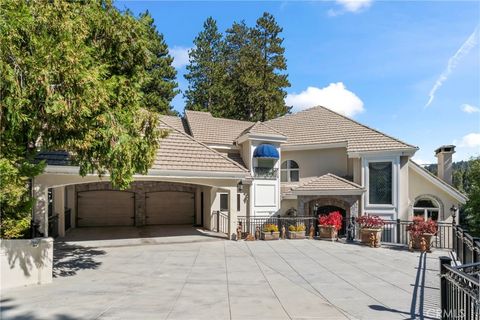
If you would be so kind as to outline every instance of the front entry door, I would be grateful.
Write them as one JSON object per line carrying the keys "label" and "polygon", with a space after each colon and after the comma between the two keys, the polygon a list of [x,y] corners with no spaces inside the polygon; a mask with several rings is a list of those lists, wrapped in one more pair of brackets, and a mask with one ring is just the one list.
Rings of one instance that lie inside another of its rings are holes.
{"label": "front entry door", "polygon": [[322,206],[317,208],[316,214],[317,218],[320,215],[327,215],[332,212],[337,211],[339,211],[342,215],[343,219],[342,223],[342,227],[338,232],[338,236],[341,237],[345,237],[346,235],[347,220],[346,217],[346,210],[343,209],[339,207],[333,206]]}

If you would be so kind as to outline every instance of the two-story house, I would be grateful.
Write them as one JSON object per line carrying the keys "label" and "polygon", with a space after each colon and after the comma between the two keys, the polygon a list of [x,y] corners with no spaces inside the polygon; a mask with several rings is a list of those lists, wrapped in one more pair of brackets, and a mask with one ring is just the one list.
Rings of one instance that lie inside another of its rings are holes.
{"label": "two-story house", "polygon": [[160,129],[169,131],[169,136],[161,140],[156,159],[148,174],[135,176],[135,181],[129,190],[112,190],[108,177],[100,178],[94,174],[80,178],[77,167],[68,162],[68,154],[47,152],[40,155],[48,164],[45,173],[35,179],[37,200],[35,218],[43,232],[48,233],[48,221],[58,215],[59,222],[58,232],[62,236],[69,227],[136,226],[164,224],[199,225],[211,230],[214,225],[213,212],[222,210],[228,217],[228,233],[233,234],[239,216],[301,215],[312,216],[338,210],[346,217],[373,214],[389,219],[411,219],[414,214],[437,220],[449,220],[451,206],[459,207],[467,201],[464,195],[451,186],[451,169],[454,146],[443,146],[435,151],[438,159],[439,177],[434,176],[411,160],[418,148],[375,130],[323,107],[315,107],[296,113],[287,115],[265,122],[251,122],[217,118],[206,112],[186,111],[184,117],[162,116]]}

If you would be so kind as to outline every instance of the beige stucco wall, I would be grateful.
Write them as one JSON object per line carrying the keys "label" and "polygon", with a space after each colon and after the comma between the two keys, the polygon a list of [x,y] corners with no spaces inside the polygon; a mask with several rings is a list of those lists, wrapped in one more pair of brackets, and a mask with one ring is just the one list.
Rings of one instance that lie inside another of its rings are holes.
{"label": "beige stucco wall", "polygon": [[1,279],[1,288],[4,289],[37,284],[44,284],[52,282],[53,252],[53,238],[37,238],[28,240],[19,240],[4,239],[0,240],[0,257]]}
{"label": "beige stucco wall", "polygon": [[409,171],[409,208],[408,217],[412,219],[413,213],[413,206],[416,198],[423,195],[430,195],[437,199],[441,201],[443,208],[441,208],[440,219],[443,220],[451,221],[451,214],[450,209],[453,204],[458,208],[461,207],[461,203],[439,187],[422,176],[410,168]]}
{"label": "beige stucco wall", "polygon": [[342,177],[348,175],[347,164],[347,154],[345,148],[334,148],[330,149],[307,150],[285,151],[281,151],[281,158],[282,162],[289,160],[293,160],[297,162],[300,168],[300,180],[302,180],[323,175],[327,173],[331,173]]}

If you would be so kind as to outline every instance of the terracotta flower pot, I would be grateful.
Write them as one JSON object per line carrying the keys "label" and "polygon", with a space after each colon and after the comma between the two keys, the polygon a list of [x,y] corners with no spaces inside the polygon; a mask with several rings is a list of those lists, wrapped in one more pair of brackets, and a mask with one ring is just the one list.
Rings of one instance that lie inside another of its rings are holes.
{"label": "terracotta flower pot", "polygon": [[319,230],[320,230],[319,234],[319,238],[322,239],[329,239],[333,241],[334,241],[337,239],[337,235],[338,233],[335,227],[334,226],[320,225],[319,226]]}
{"label": "terracotta flower pot", "polygon": [[261,239],[264,240],[279,240],[280,236],[280,232],[264,232],[262,231],[261,235]]}
{"label": "terracotta flower pot", "polygon": [[419,250],[423,252],[427,251],[428,252],[432,251],[431,250],[431,240],[432,236],[435,236],[433,234],[425,233],[417,237],[412,238],[410,244],[410,248],[413,250]]}
{"label": "terracotta flower pot", "polygon": [[361,228],[360,231],[360,239],[362,244],[368,245],[376,248],[380,247],[381,234],[382,230],[381,228],[374,228],[376,229],[370,228]]}
{"label": "terracotta flower pot", "polygon": [[305,231],[288,231],[288,238],[291,239],[304,239],[306,238]]}

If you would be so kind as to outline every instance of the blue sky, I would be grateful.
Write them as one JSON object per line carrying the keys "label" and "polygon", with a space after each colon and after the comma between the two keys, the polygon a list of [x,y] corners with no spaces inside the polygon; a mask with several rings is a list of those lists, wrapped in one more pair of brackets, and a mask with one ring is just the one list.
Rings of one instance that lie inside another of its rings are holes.
{"label": "blue sky", "polygon": [[[207,17],[211,16],[216,19],[220,30],[224,31],[235,21],[245,20],[252,27],[265,10],[272,13],[282,27],[291,87],[287,89],[287,101],[297,111],[313,105],[322,104],[365,124],[419,147],[415,159],[421,163],[436,162],[433,150],[443,144],[457,144],[457,152],[453,159],[462,160],[480,154],[480,1],[400,1],[338,0],[336,1],[283,2],[183,1],[116,1],[117,8],[131,10],[136,14],[148,10],[152,15],[159,31],[163,34],[175,60],[180,88],[184,90],[188,86],[183,76],[188,59],[187,52]],[[183,113],[183,97],[180,93],[173,101],[174,108]]]}

